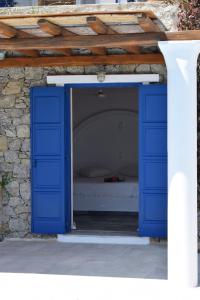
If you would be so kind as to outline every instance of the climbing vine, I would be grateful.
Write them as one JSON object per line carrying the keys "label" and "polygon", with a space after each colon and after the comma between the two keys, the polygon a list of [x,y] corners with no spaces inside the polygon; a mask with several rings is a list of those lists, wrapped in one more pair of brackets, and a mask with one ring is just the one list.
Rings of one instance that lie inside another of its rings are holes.
{"label": "climbing vine", "polygon": [[0,181],[0,186],[2,190],[5,189],[6,185],[7,185],[12,181],[12,177],[8,174],[4,174],[3,176],[2,174],[2,177]]}

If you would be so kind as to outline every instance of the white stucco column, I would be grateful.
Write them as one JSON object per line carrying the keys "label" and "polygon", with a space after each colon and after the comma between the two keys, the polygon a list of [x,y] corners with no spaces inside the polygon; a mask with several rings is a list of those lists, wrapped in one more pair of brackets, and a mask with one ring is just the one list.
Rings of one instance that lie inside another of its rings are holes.
{"label": "white stucco column", "polygon": [[167,67],[168,77],[168,279],[170,283],[187,287],[193,287],[197,286],[198,276],[197,232],[197,70],[197,60],[200,49],[200,41],[184,41],[164,42],[159,42],[159,46],[164,56]]}

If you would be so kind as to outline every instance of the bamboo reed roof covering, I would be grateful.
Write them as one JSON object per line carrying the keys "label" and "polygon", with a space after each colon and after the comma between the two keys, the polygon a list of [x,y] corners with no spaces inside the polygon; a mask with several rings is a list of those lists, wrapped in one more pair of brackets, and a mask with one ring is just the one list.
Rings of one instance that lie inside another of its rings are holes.
{"label": "bamboo reed roof covering", "polygon": [[0,16],[0,67],[18,67],[31,66],[35,67],[60,66],[79,66],[105,64],[160,64],[164,63],[164,59],[158,48],[158,41],[169,40],[200,40],[200,31],[196,30],[180,32],[167,32],[164,26],[152,11],[148,10],[136,11],[84,12],[37,15],[18,15]]}

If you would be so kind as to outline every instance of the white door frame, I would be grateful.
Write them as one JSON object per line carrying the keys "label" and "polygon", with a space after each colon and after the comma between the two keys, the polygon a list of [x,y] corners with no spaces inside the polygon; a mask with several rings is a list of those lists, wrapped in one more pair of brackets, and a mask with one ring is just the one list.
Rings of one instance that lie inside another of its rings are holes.
{"label": "white door frame", "polygon": [[[153,83],[159,82],[159,74],[124,74],[110,75],[99,74],[95,75],[53,75],[47,76],[47,84],[52,84],[58,86],[63,86],[66,84],[85,84],[100,83],[99,75],[103,76],[103,83],[143,83],[148,84],[146,83],[155,82]],[[71,168],[71,226],[72,230],[74,228],[73,215],[73,168]],[[72,117],[73,116],[72,109],[72,99],[73,101],[72,88],[70,91],[71,114],[70,112],[71,118],[71,128],[73,128],[72,125],[73,120]],[[73,163],[73,134],[71,134],[71,160]]]}

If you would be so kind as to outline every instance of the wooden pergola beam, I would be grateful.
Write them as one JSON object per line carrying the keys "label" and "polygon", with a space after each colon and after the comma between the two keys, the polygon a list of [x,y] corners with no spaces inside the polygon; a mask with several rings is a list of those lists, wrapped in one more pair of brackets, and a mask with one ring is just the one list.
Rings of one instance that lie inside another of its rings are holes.
{"label": "wooden pergola beam", "polygon": [[118,33],[114,30],[109,26],[108,26],[97,17],[95,16],[89,16],[91,17],[87,17],[87,23],[88,25],[95,33],[103,35],[110,34],[116,34]]}
{"label": "wooden pergola beam", "polygon": [[[41,19],[38,21],[38,25],[41,30],[46,33],[52,36],[62,36],[60,35],[66,36],[75,35],[75,34],[65,29],[60,26],[53,23],[45,19]],[[72,53],[70,49],[53,49],[53,48],[50,50],[59,52],[62,54],[66,56],[70,56]]]}
{"label": "wooden pergola beam", "polygon": [[121,64],[125,65],[130,64],[163,64],[164,60],[162,54],[136,54],[135,55],[131,54],[119,55],[85,56],[53,57],[46,57],[28,58],[22,57],[24,58],[7,58],[0,61],[0,68],[15,67],[42,67],[65,66],[79,66],[100,65],[105,64],[109,65],[116,64]]}
{"label": "wooden pergola beam", "polygon": [[97,55],[106,55],[107,53],[105,48],[103,47],[92,47],[88,49],[94,54]]}
{"label": "wooden pergola beam", "polygon": [[16,29],[1,22],[0,23],[0,34],[6,37],[11,38],[12,38],[17,36],[17,31]]}
{"label": "wooden pergola beam", "polygon": [[[91,17],[87,17],[86,22],[87,20],[87,25],[97,34],[115,34],[115,33],[111,28],[106,26],[100,19],[94,16],[89,16]],[[101,46],[99,55],[106,55],[106,48],[102,47]],[[96,48],[96,52],[97,50],[99,48]]]}
{"label": "wooden pergola beam", "polygon": [[36,57],[39,57],[40,55],[38,51],[36,50],[21,50],[23,49],[16,51],[19,52],[19,53],[28,57],[34,57],[32,58]]}
{"label": "wooden pergola beam", "polygon": [[42,31],[50,35],[54,36],[58,36],[62,35],[65,36],[76,35],[76,34],[60,26],[45,19],[41,19],[38,21],[38,25]]}
{"label": "wooden pergola beam", "polygon": [[8,38],[12,38],[16,37],[21,38],[34,38],[35,36],[22,30],[17,29],[14,27],[8,25],[4,23],[0,22],[0,34]]}
{"label": "wooden pergola beam", "polygon": [[[87,17],[87,23],[88,25],[96,34],[101,35],[112,35],[119,34],[109,26],[108,26],[97,17],[95,16],[89,16],[91,17]],[[128,46],[123,48],[126,50],[127,50],[128,53],[134,53],[132,54],[138,53],[140,52],[140,48],[136,46]]]}
{"label": "wooden pergola beam", "polygon": [[200,40],[200,30],[192,30],[190,31],[168,32],[146,33],[140,33],[117,35],[119,34],[111,35],[100,35],[92,36],[88,35],[64,37],[63,36],[53,37],[46,37],[30,39],[20,39],[16,38],[8,39],[0,39],[0,50],[6,50],[17,51],[22,49],[25,50],[40,49],[49,50],[53,48],[56,49],[71,49],[77,49],[97,47],[118,48],[123,48],[129,46],[157,46],[159,40],[160,41],[189,40]]}
{"label": "wooden pergola beam", "polygon": [[[13,27],[7,25],[1,22],[0,23],[0,34],[8,38],[33,38],[34,36],[28,33],[17,29]],[[17,51],[26,56],[34,57],[38,57],[39,55],[38,51],[36,50],[26,50],[21,49],[21,50]]]}
{"label": "wooden pergola beam", "polygon": [[138,21],[140,26],[144,31],[145,32],[162,32],[162,31],[159,26],[152,21],[152,19],[151,19],[147,16],[146,16],[142,15],[144,16],[138,18]]}
{"label": "wooden pergola beam", "polygon": [[[55,36],[73,36],[77,34],[75,33],[70,31],[60,26],[49,21],[45,19],[41,19],[38,21],[38,25],[42,31],[50,35]],[[94,48],[90,50],[95,54],[99,55],[103,55],[107,53],[106,52],[104,48]],[[71,50],[67,49],[63,49],[59,50],[56,50],[67,56],[72,55]]]}

